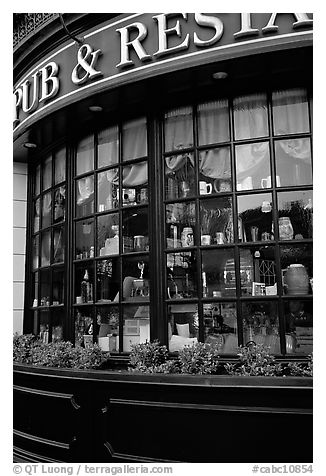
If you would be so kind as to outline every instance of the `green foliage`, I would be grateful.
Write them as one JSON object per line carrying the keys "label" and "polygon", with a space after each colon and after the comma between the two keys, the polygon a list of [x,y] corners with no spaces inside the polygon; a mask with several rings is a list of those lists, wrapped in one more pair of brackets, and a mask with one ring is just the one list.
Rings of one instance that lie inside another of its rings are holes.
{"label": "green foliage", "polygon": [[228,363],[225,366],[226,372],[230,375],[259,376],[280,376],[284,374],[282,365],[275,363],[275,357],[270,354],[270,348],[261,344],[255,345],[253,344],[246,347],[239,347],[239,361],[234,364]]}
{"label": "green foliage", "polygon": [[57,341],[59,342],[44,343],[31,334],[19,336],[15,334],[13,344],[13,358],[14,362],[29,364],[37,366],[64,368],[84,369],[97,368],[107,359],[109,353],[103,353],[97,344],[92,345],[86,348],[78,346],[74,347],[71,342]]}
{"label": "green foliage", "polygon": [[309,359],[307,363],[302,363],[294,362],[288,363],[289,374],[292,376],[302,377],[313,377],[313,354],[309,354],[307,359]]}
{"label": "green foliage", "polygon": [[135,371],[147,373],[162,372],[164,368],[168,369],[170,364],[167,364],[168,355],[168,351],[166,346],[160,345],[158,341],[152,342],[147,342],[131,346],[130,361],[131,368],[130,366],[129,371]]}
{"label": "green foliage", "polygon": [[180,372],[184,374],[212,374],[216,373],[219,365],[219,360],[218,349],[212,345],[199,342],[189,346],[184,346],[179,352],[178,359],[180,367]]}

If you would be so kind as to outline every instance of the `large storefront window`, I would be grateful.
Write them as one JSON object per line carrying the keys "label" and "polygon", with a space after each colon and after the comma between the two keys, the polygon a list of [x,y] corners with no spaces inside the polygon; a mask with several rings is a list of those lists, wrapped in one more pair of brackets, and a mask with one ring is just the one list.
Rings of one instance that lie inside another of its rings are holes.
{"label": "large storefront window", "polygon": [[[62,150],[46,156],[35,166],[30,249],[33,290],[30,306],[34,330],[46,340],[63,338],[64,332],[80,346],[97,341],[102,349],[114,352],[130,352],[131,345],[164,335],[170,352],[176,352],[186,345],[198,341],[216,344],[222,354],[235,354],[238,345],[253,342],[267,344],[275,354],[306,354],[312,350],[312,217],[313,211],[311,133],[307,90],[296,88],[230,96],[183,106],[165,111],[161,125],[161,149],[150,146],[157,127],[152,127],[148,118],[142,117],[107,127],[81,138],[65,168],[65,155]],[[164,292],[158,303],[153,301],[158,289]],[[153,213],[160,213],[157,227],[153,226]]]}

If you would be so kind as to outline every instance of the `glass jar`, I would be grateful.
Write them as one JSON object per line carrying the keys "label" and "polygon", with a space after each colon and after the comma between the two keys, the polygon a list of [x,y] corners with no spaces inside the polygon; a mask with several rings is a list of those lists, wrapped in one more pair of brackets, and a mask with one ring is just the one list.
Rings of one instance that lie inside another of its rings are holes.
{"label": "glass jar", "polygon": [[287,287],[287,293],[294,295],[309,294],[309,279],[307,271],[304,265],[300,264],[292,264],[288,266],[287,271],[285,275],[285,283]]}
{"label": "glass jar", "polygon": [[181,237],[181,241],[182,247],[194,246],[194,240],[192,227],[185,227],[182,232]]}
{"label": "glass jar", "polygon": [[283,217],[279,218],[279,236],[280,240],[289,240],[293,239],[293,228],[289,217]]}

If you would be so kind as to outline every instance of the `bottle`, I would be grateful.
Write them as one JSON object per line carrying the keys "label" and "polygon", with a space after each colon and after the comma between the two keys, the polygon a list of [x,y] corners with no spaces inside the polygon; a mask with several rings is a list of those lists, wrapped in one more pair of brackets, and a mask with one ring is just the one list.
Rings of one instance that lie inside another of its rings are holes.
{"label": "bottle", "polygon": [[85,273],[83,279],[83,280],[81,283],[81,294],[83,304],[88,302],[89,284],[89,278],[87,269],[86,268]]}
{"label": "bottle", "polygon": [[194,240],[192,227],[185,227],[182,232],[181,237],[181,239],[182,247],[194,246]]}
{"label": "bottle", "polygon": [[289,217],[280,217],[279,220],[279,236],[280,240],[292,240],[293,238],[293,228]]}
{"label": "bottle", "polygon": [[93,258],[94,256],[94,246],[92,246],[91,245],[89,254],[90,258]]}

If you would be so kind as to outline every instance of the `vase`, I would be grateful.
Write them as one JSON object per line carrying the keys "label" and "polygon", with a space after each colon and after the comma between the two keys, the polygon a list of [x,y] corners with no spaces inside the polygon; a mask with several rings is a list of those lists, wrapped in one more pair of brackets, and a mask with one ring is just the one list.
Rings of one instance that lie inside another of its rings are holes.
{"label": "vase", "polygon": [[308,294],[309,290],[309,279],[307,271],[304,265],[300,264],[293,264],[287,267],[287,271],[285,277],[285,283],[287,286],[287,290],[288,294],[297,295]]}
{"label": "vase", "polygon": [[279,218],[279,236],[280,240],[289,240],[293,239],[293,228],[289,217],[283,217]]}

